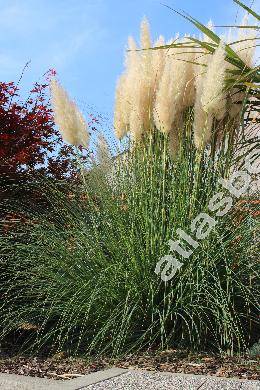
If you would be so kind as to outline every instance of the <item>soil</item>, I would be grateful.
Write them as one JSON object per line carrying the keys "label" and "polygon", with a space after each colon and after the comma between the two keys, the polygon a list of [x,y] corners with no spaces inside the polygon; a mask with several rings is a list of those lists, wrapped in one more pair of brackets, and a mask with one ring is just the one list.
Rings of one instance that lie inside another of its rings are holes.
{"label": "soil", "polygon": [[193,354],[176,350],[168,350],[166,351],[147,354],[147,353],[137,356],[128,356],[124,358],[124,360],[117,362],[117,366],[123,368],[137,368],[152,371],[164,371],[178,373],[219,376],[221,377],[246,379],[255,380],[260,380],[260,357],[255,358],[250,358],[246,356],[240,357],[222,357],[218,355],[210,355],[205,353],[197,354]]}
{"label": "soil", "polygon": [[129,369],[142,369],[150,371],[165,371],[177,373],[208,375],[255,380],[260,380],[260,358],[250,358],[246,356],[240,357],[222,357],[218,355],[200,354],[193,354],[186,352],[175,350],[169,350],[161,352],[156,352],[144,353],[137,355],[127,355],[123,359],[113,360],[107,358],[96,360],[67,357],[64,351],[47,358],[42,357],[14,356],[0,355],[0,372],[54,379],[70,379],[114,366]]}

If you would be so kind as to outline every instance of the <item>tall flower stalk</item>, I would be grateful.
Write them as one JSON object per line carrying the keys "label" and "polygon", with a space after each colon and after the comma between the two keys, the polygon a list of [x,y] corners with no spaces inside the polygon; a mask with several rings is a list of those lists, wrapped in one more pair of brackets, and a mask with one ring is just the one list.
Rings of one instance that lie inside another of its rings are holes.
{"label": "tall flower stalk", "polygon": [[54,118],[57,125],[64,140],[70,144],[76,146],[83,146],[87,149],[89,142],[89,135],[86,122],[82,114],[79,110],[75,102],[71,100],[64,88],[59,84],[57,80],[53,78],[50,83],[51,96],[51,100],[54,113]]}
{"label": "tall flower stalk", "polygon": [[52,78],[50,82],[51,101],[54,114],[54,118],[55,122],[58,127],[64,141],[76,147],[77,164],[80,168],[81,177],[85,185],[85,169],[82,162],[81,154],[78,147],[82,146],[87,149],[89,145],[89,138],[90,138],[87,124],[82,114],[78,108],[75,102],[71,99],[66,91],[56,79]]}

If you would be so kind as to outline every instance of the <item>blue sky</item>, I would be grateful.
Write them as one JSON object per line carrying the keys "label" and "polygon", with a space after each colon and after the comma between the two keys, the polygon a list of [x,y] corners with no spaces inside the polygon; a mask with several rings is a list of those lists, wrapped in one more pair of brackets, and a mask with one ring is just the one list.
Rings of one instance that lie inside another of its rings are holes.
{"label": "blue sky", "polygon": [[[170,6],[183,9],[204,23],[211,19],[216,24],[232,24],[236,21],[238,7],[230,0],[102,0],[0,0],[1,21],[0,28],[0,67],[1,81],[17,81],[26,62],[32,60],[22,80],[23,93],[50,68],[55,68],[62,83],[79,104],[90,106],[99,113],[111,115],[113,110],[114,91],[117,78],[123,68],[124,50],[129,34],[138,39],[140,21],[144,15],[149,19],[154,39],[162,33],[168,39],[177,32],[182,34],[196,32],[189,23],[160,4],[164,2]],[[247,5],[249,1],[244,0]]]}

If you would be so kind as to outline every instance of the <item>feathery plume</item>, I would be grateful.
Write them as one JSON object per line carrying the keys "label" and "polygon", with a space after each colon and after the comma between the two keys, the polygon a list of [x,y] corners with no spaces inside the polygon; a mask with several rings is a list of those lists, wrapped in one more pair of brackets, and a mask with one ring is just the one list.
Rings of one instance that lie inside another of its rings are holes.
{"label": "feathery plume", "polygon": [[149,22],[148,21],[146,17],[144,17],[141,23],[141,35],[140,33],[141,47],[143,49],[147,49],[152,47],[152,43],[151,39]]}
{"label": "feathery plume", "polygon": [[[135,53],[130,60],[130,57],[128,62],[129,84],[129,100],[131,101],[130,112],[130,124],[129,122],[130,134],[135,141],[139,140],[144,132],[149,130],[151,126],[151,116],[152,94],[151,87],[152,89],[152,81],[151,66],[152,52],[148,50],[137,52],[135,49]],[[149,23],[145,17],[141,23],[140,34],[141,48],[146,49],[151,48],[151,41]]]}
{"label": "feathery plume", "polygon": [[126,93],[126,89],[127,79],[125,74],[123,74],[118,80],[116,88],[115,100],[114,117],[114,125],[115,133],[116,137],[120,140],[127,134],[129,126],[129,121],[127,109],[129,104],[127,101]]}
{"label": "feathery plume", "polygon": [[[138,107],[137,111],[138,111],[141,117],[143,124],[143,128],[145,132],[149,131],[151,126],[151,109],[153,101],[153,91],[152,89],[153,85],[152,58],[155,53],[151,50],[145,50],[140,52],[140,61],[139,84],[139,89],[136,95],[136,99]],[[141,49],[148,49],[152,48],[152,42],[150,33],[150,29],[148,20],[145,17],[141,23],[140,29],[140,33]]]}
{"label": "feathery plume", "polygon": [[[185,66],[185,78],[184,82],[183,101],[182,103],[184,108],[189,107],[194,105],[195,99],[195,67],[194,63],[195,59],[195,53],[191,50],[194,50],[191,48],[183,48],[182,50],[182,54],[178,55],[178,58],[183,61],[183,62]],[[185,36],[183,43],[187,44],[190,43],[189,38],[189,36]]]}
{"label": "feathery plume", "polygon": [[169,133],[178,126],[179,121],[184,108],[185,108],[184,97],[185,86],[187,83],[187,70],[188,68],[187,63],[175,58],[176,54],[172,54],[170,50],[166,57],[166,62],[160,82],[157,93],[153,112],[156,128],[165,133]]}
{"label": "feathery plume", "polygon": [[51,99],[53,109],[54,113],[54,118],[55,122],[59,128],[61,134],[64,140],[69,143],[76,146],[81,146],[88,147],[89,141],[89,134],[87,130],[87,125],[85,121],[83,116],[76,105],[69,97],[67,93],[63,87],[59,84],[57,80],[53,78],[50,83]]}
{"label": "feathery plume", "polygon": [[[228,112],[231,117],[239,105],[233,104],[238,96],[234,97],[225,90],[225,83],[226,71],[232,66],[225,61],[226,51],[226,45],[221,40],[213,55],[205,48],[201,48],[199,53],[193,53],[194,49],[190,43],[189,36],[185,36],[181,43],[188,44],[179,50],[174,47],[167,49],[149,50],[152,46],[149,24],[146,18],[141,22],[140,47],[148,50],[138,50],[134,40],[130,37],[128,45],[129,49],[126,56],[125,70],[118,83],[116,91],[115,120],[116,135],[121,138],[129,131],[133,140],[138,141],[148,132],[155,127],[162,132],[169,135],[169,148],[171,152],[175,153],[179,142],[178,135],[185,110],[189,107],[194,107],[194,120],[193,127],[196,147],[202,147],[210,141],[214,117],[220,121]],[[154,42],[153,47],[164,46],[164,39],[161,35],[158,40]],[[166,43],[170,44],[179,41],[178,35]],[[203,38],[206,43],[213,43],[210,38],[205,34]],[[212,22],[208,23],[208,29],[213,30]]]}
{"label": "feathery plume", "polygon": [[226,95],[223,91],[225,86],[226,67],[225,54],[225,43],[221,41],[219,45],[216,49],[214,53],[210,58],[207,69],[203,86],[201,97],[201,101],[204,111],[215,116],[219,120],[223,118],[225,114],[226,102]]}
{"label": "feathery plume", "polygon": [[153,112],[154,121],[157,129],[164,133],[168,134],[172,128],[172,117],[171,113],[172,107],[172,101],[171,97],[173,96],[172,85],[172,60],[168,57],[166,61],[162,75],[157,93],[154,107]]}
{"label": "feathery plume", "polygon": [[210,140],[211,138],[211,131],[213,119],[211,115],[207,113],[202,109],[201,105],[196,105],[195,103],[194,114],[194,121],[193,125],[194,135],[194,140],[195,146],[199,149],[203,148]]}
{"label": "feathery plume", "polygon": [[137,46],[133,38],[129,36],[128,43],[128,50],[126,54],[125,65],[125,70],[118,80],[116,88],[115,100],[114,119],[114,124],[115,134],[118,139],[122,139],[127,133],[130,129],[130,115],[133,107],[134,93],[133,86],[138,84],[138,80],[140,71],[140,55],[137,51]]}
{"label": "feathery plume", "polygon": [[243,103],[247,93],[239,91],[239,89],[237,88],[232,88],[229,95],[230,95],[230,105],[228,113],[229,113],[230,118],[235,118],[236,116],[238,120],[242,107]]}
{"label": "feathery plume", "polygon": [[[252,67],[256,48],[256,40],[257,34],[255,33],[257,32],[252,29],[242,28],[243,29],[239,29],[238,36],[238,40],[241,41],[234,45],[235,50],[238,55],[242,60],[248,67]],[[242,26],[247,26],[248,24],[248,14],[245,14],[242,21]]]}
{"label": "feathery plume", "polygon": [[[235,118],[239,119],[239,115],[241,111],[242,105],[242,103],[246,95],[244,91],[241,92],[234,84],[234,87],[229,91],[228,92],[228,113],[230,118]],[[240,56],[239,47],[242,43],[244,44],[245,42],[239,42],[241,43],[232,44],[233,42],[237,42],[239,37],[241,34],[240,30],[237,36],[237,30],[235,33],[234,28],[230,28],[227,35],[226,40],[227,43],[232,45],[233,50]],[[226,64],[228,70],[233,70],[237,68],[233,65],[227,62],[227,66]],[[246,24],[246,20],[243,20],[242,25]],[[252,42],[245,41],[250,44],[249,45],[249,47]]]}
{"label": "feathery plume", "polygon": [[133,107],[132,111],[130,115],[130,133],[134,141],[137,142],[141,139],[144,130],[143,127],[143,123],[140,111],[139,112],[139,107],[137,104],[137,107]]}
{"label": "feathery plume", "polygon": [[[153,98],[154,100],[156,92],[156,91],[158,87],[162,74],[165,63],[166,51],[165,49],[157,49],[159,50],[154,50],[152,53],[152,61],[151,70],[152,74],[151,87]],[[154,48],[163,46],[165,45],[165,41],[163,36],[161,36],[155,41],[154,46]]]}
{"label": "feathery plume", "polygon": [[[132,87],[133,83],[134,83],[140,79],[141,63],[141,55],[139,51],[136,43],[134,39],[130,36],[128,39],[128,51],[126,55],[125,66],[126,69],[125,72],[127,80],[126,85],[126,93],[128,97],[130,103],[132,103],[133,96],[132,91]],[[130,116],[130,111],[129,114]]]}

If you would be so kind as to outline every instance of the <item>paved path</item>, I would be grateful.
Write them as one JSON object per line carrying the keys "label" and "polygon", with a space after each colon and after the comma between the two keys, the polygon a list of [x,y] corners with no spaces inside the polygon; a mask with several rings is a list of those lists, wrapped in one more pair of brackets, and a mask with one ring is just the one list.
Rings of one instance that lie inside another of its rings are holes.
{"label": "paved path", "polygon": [[84,387],[84,390],[161,390],[207,390],[260,390],[260,382],[252,381],[244,381],[240,380],[224,379],[216,377],[188,375],[165,373],[156,373],[136,371],[130,371],[119,376]]}
{"label": "paved path", "polygon": [[137,370],[128,370],[117,368],[110,369],[97,372],[74,379],[65,381],[61,381],[29,377],[10,374],[0,374],[0,390],[208,390],[260,390],[260,382],[258,381],[227,379],[217,377],[196,375],[175,374],[169,373],[159,373]]}

